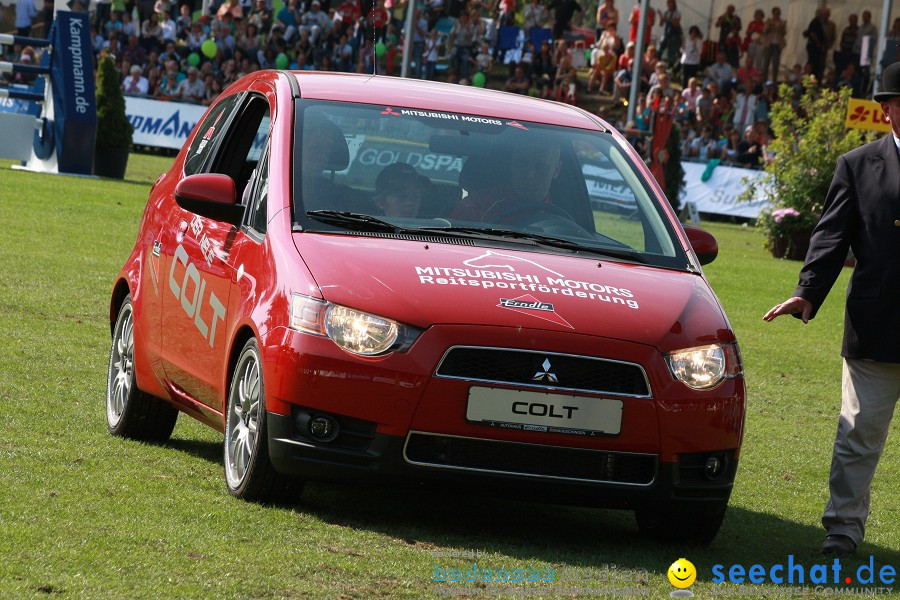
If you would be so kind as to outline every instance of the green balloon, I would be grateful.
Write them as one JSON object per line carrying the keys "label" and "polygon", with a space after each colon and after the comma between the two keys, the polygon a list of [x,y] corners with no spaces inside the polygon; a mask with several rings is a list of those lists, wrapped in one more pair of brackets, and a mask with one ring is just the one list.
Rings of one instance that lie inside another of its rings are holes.
{"label": "green balloon", "polygon": [[289,60],[286,54],[282,53],[279,53],[276,58],[275,63],[276,68],[281,69],[286,69],[289,64]]}
{"label": "green balloon", "polygon": [[187,60],[189,65],[195,67],[199,65],[200,61],[200,56],[195,52],[191,52],[188,56]]}
{"label": "green balloon", "polygon": [[472,86],[481,88],[486,86],[486,78],[483,72],[477,72],[472,79]]}
{"label": "green balloon", "polygon": [[381,57],[385,55],[386,51],[386,47],[384,43],[380,42],[378,42],[375,46],[375,52],[376,56]]}
{"label": "green balloon", "polygon": [[214,41],[210,39],[202,42],[201,49],[204,55],[209,58],[214,58],[217,53],[217,49],[216,45]]}

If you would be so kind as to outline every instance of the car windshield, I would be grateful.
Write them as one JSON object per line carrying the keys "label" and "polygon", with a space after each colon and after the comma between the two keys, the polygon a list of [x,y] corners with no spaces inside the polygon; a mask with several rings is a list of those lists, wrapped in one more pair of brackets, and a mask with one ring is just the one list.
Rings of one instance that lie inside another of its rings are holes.
{"label": "car windshield", "polygon": [[295,130],[294,181],[294,218],[304,231],[354,231],[482,238],[487,243],[519,244],[683,269],[689,264],[664,213],[624,150],[609,133],[453,113],[349,103],[298,100]]}

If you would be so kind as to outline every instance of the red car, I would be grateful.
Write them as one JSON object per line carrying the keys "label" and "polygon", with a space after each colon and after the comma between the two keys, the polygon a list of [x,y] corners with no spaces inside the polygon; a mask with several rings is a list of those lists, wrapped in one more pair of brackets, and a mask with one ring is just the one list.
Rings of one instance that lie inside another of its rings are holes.
{"label": "red car", "polygon": [[[714,237],[696,228],[682,227],[648,170],[622,136],[599,118],[572,106],[468,87],[393,78],[310,72],[259,71],[239,80],[210,107],[167,172],[152,187],[133,251],[115,281],[110,308],[112,340],[107,397],[108,427],[113,435],[159,442],[170,437],[179,410],[224,433],[225,481],[230,494],[265,502],[313,479],[464,484],[470,489],[499,490],[541,500],[633,509],[643,530],[710,541],[721,524],[735,476],[744,426],[745,390],[739,351],[732,328],[700,268],[718,252]],[[615,192],[616,203],[598,202],[597,171]]]}

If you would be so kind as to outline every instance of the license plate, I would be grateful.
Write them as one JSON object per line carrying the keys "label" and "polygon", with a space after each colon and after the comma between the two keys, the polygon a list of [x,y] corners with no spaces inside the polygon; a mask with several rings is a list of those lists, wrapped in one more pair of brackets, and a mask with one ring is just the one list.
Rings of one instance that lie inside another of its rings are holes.
{"label": "license plate", "polygon": [[618,435],[621,429],[623,402],[619,400],[484,387],[470,387],[466,415],[467,421],[493,426],[523,430],[584,435]]}

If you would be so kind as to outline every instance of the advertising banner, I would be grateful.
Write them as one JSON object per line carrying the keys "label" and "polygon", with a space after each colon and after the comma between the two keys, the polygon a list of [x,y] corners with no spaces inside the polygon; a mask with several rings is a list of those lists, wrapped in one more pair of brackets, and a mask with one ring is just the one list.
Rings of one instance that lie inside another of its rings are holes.
{"label": "advertising banner", "polygon": [[845,123],[845,127],[861,129],[869,131],[891,132],[891,123],[885,119],[880,103],[868,100],[851,98],[849,102]]}
{"label": "advertising banner", "polygon": [[96,127],[96,115],[93,61],[89,18],[87,13],[59,11],[53,26],[54,44],[51,56],[51,73],[53,104],[53,122],[58,169],[64,173],[92,174]]}
{"label": "advertising banner", "polygon": [[201,119],[207,108],[201,105],[162,101],[146,98],[126,96],[126,115],[134,128],[133,141],[135,145],[181,149],[197,122]]}
{"label": "advertising banner", "polygon": [[[35,116],[39,116],[41,111],[38,103],[32,101],[9,98],[0,98],[0,113],[5,113],[26,114]],[[17,89],[17,86],[10,86],[9,89],[13,90]],[[18,86],[26,89],[31,89],[25,86]]]}
{"label": "advertising banner", "polygon": [[738,202],[737,198],[747,187],[747,181],[758,181],[765,175],[764,171],[725,166],[716,166],[707,181],[703,182],[702,177],[708,166],[704,163],[682,162],[685,173],[685,185],[682,190],[681,199],[683,203],[688,200],[694,202],[698,211],[702,213],[749,218],[756,218],[769,204],[760,188],[755,196],[751,201]]}

